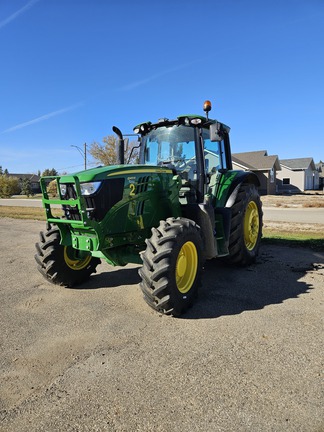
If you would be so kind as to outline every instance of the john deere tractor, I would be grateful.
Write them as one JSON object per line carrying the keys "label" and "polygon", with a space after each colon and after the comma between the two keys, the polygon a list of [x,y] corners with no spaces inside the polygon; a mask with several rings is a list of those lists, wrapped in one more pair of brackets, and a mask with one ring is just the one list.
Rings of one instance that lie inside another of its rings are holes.
{"label": "john deere tractor", "polygon": [[[258,191],[259,181],[254,173],[232,169],[229,134],[230,128],[221,122],[209,118],[211,103],[207,100],[204,104],[205,115],[182,115],[173,120],[162,118],[155,123],[147,122],[137,125],[133,132],[138,135],[140,164],[136,165],[124,164],[124,140],[119,128],[112,127],[118,136],[117,144],[118,165],[99,167],[69,175],[41,178],[41,185],[47,218],[47,230],[40,233],[40,240],[36,245],[37,252],[35,256],[41,275],[55,284],[70,287],[84,283],[95,270],[101,259],[113,266],[123,266],[129,263],[141,264],[139,271],[141,279],[140,285],[145,301],[157,311],[178,317],[191,306],[196,298],[204,262],[209,259],[220,258],[236,265],[248,265],[254,261],[259,251],[262,227],[262,209]],[[58,198],[51,199],[46,189],[50,180],[56,181]],[[52,211],[54,205],[62,205],[63,212],[62,217],[54,217]]]}

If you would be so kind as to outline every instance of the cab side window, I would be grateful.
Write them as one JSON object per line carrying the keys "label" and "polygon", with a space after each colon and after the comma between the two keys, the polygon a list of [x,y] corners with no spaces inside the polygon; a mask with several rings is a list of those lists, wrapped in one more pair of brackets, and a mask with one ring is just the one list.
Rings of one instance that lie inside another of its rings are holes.
{"label": "cab side window", "polygon": [[223,167],[221,155],[222,155],[221,149],[222,147],[222,142],[211,142],[210,140],[208,131],[203,131],[204,151],[205,165],[205,169],[206,173],[211,175],[216,172]]}

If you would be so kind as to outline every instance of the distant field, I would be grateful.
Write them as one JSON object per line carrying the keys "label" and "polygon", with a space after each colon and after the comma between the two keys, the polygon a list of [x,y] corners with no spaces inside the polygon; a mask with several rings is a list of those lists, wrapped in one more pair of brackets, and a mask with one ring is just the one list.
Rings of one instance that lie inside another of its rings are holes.
{"label": "distant field", "polygon": [[[45,210],[43,208],[29,207],[24,207],[4,206],[0,206],[0,217],[5,217],[17,219],[23,219],[42,220],[46,220],[45,214]],[[59,209],[52,209],[53,216],[58,216],[62,215],[62,211]]]}
{"label": "distant field", "polygon": [[260,196],[264,207],[282,207],[286,208],[293,207],[316,208],[324,208],[324,192],[315,192],[313,193],[308,193],[292,195],[268,195]]}

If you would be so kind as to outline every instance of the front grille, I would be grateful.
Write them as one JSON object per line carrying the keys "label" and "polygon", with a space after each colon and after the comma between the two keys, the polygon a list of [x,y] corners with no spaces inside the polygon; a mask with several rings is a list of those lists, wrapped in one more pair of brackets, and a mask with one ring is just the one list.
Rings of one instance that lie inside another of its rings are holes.
{"label": "front grille", "polygon": [[[96,193],[90,196],[84,196],[86,203],[86,208],[89,219],[100,222],[115,204],[122,199],[124,188],[124,178],[118,178],[116,179],[108,179],[103,181]],[[82,220],[77,206],[63,205],[65,216],[68,220]],[[74,184],[70,183],[66,184],[67,190],[63,198],[67,200],[78,198],[77,197]]]}
{"label": "front grille", "polygon": [[151,179],[151,177],[149,176],[145,176],[143,177],[139,177],[137,186],[136,187],[136,194],[138,194],[142,192],[146,192],[148,189],[149,182]]}

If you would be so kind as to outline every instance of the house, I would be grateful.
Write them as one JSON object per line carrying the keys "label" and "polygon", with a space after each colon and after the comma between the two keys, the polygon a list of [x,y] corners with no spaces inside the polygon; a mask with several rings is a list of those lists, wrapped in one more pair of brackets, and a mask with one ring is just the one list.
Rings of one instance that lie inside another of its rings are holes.
{"label": "house", "polygon": [[319,188],[320,190],[324,190],[324,162],[320,161],[320,162],[315,164],[316,171],[318,172],[319,180]]}
{"label": "house", "polygon": [[286,192],[291,193],[295,193],[302,192],[306,190],[314,190],[319,188],[319,171],[316,170],[315,164],[313,158],[307,157],[308,158],[285,159],[280,159],[281,171],[277,176],[277,184],[278,192],[282,193]]}
{"label": "house", "polygon": [[278,157],[277,155],[268,155],[266,150],[261,150],[259,151],[246,152],[240,153],[236,153],[232,154],[233,169],[238,169],[242,170],[250,171],[254,172],[257,176],[260,182],[259,192],[261,195],[272,194],[276,194],[276,184],[277,172],[281,169]]}
{"label": "house", "polygon": [[29,180],[31,187],[32,191],[34,194],[39,193],[41,192],[40,185],[40,178],[38,175],[32,174],[13,174],[9,173],[8,176],[18,178],[20,187],[22,187],[22,185],[25,180]]}

